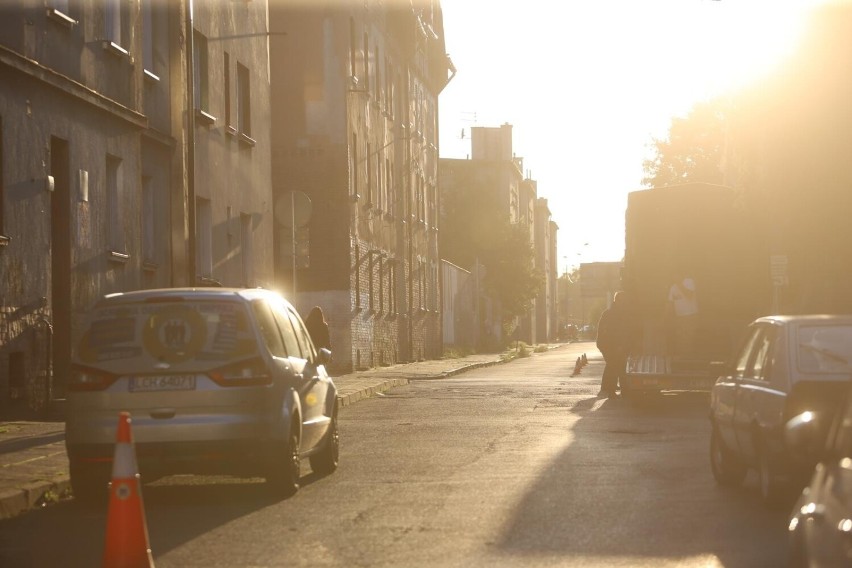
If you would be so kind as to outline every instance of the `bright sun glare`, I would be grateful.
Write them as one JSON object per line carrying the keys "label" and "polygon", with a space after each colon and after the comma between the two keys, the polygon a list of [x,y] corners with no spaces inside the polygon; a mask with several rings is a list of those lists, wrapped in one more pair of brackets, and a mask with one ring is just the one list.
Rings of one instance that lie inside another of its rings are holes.
{"label": "bright sun glare", "polygon": [[458,68],[458,75],[441,96],[442,156],[462,158],[470,153],[469,137],[459,135],[473,126],[498,126],[506,121],[513,125],[514,148],[539,184],[540,195],[546,198],[560,228],[558,249],[562,264],[621,260],[624,244],[623,227],[626,192],[639,189],[652,137],[665,137],[673,117],[686,115],[696,103],[748,87],[770,73],[794,52],[807,20],[807,11],[827,0],[602,0],[556,3],[546,0],[447,0],[443,1],[448,50]]}
{"label": "bright sun glare", "polygon": [[801,0],[785,2],[757,1],[747,2],[732,2],[728,10],[708,19],[708,23],[725,34],[721,37],[716,34],[716,47],[718,51],[717,65],[708,71],[720,79],[720,85],[725,91],[742,89],[783,63],[794,51],[807,19],[807,12],[819,2]]}

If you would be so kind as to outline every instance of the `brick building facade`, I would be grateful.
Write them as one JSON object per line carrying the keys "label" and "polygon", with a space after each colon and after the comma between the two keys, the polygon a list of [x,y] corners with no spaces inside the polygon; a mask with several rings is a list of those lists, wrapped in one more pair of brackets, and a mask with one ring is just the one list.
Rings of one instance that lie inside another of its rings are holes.
{"label": "brick building facade", "polygon": [[268,29],[266,2],[236,3],[197,2],[192,14],[190,2],[0,2],[0,412],[19,402],[41,408],[44,378],[52,369],[54,397],[62,397],[81,314],[101,295],[127,290],[192,284],[255,285],[272,281],[272,237],[269,124]]}
{"label": "brick building facade", "polygon": [[438,1],[422,0],[400,4],[369,0],[363,3],[341,3],[332,8],[278,3],[270,4],[271,28],[287,34],[271,41],[273,169],[276,211],[284,211],[295,194],[310,199],[310,217],[295,230],[286,219],[277,218],[275,240],[276,283],[303,313],[316,304],[322,307],[329,322],[335,369],[359,368],[441,356],[440,258],[438,252],[438,95],[451,78],[452,65],[445,53],[441,10]]}

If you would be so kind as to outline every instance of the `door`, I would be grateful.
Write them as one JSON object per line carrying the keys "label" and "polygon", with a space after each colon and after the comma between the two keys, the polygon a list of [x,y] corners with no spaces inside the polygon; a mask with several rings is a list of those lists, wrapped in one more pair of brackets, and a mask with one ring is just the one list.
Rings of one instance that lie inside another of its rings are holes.
{"label": "door", "polygon": [[[786,393],[775,386],[770,380],[770,376],[776,340],[778,335],[773,325],[769,323],[762,323],[757,326],[758,331],[750,347],[745,369],[736,392],[733,421],[737,443],[741,454],[747,463],[756,463],[756,457],[761,445],[771,453],[777,453],[781,447],[781,424]],[[776,432],[772,437],[767,437],[770,432]]]}
{"label": "door", "polygon": [[310,450],[318,443],[324,433],[330,418],[323,413],[328,386],[327,381],[323,382],[317,375],[316,358],[314,349],[300,320],[287,303],[272,301],[274,317],[281,331],[292,368],[298,372],[294,386],[299,396],[302,413],[302,435],[301,446],[303,450]]}
{"label": "door", "polygon": [[752,346],[758,337],[760,330],[757,326],[752,326],[735,358],[734,363],[725,376],[719,378],[712,388],[712,407],[714,423],[725,447],[735,451],[739,448],[734,430],[734,418],[735,404],[740,383],[745,375],[748,364],[752,351]]}
{"label": "door", "polygon": [[71,269],[72,264],[71,251],[71,223],[70,168],[69,145],[67,141],[56,137],[51,137],[50,148],[50,172],[54,179],[54,189],[51,200],[51,298],[53,337],[51,342],[54,385],[53,397],[64,397],[65,379],[70,373],[71,346],[71,314],[73,313],[71,299],[72,294]]}

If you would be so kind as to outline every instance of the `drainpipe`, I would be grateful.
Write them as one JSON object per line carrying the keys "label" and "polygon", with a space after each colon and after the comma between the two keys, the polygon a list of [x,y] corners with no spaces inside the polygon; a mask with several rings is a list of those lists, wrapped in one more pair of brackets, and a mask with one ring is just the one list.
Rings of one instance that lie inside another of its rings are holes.
{"label": "drainpipe", "polygon": [[197,278],[196,259],[196,203],[195,180],[195,119],[194,72],[195,68],[194,53],[193,0],[186,0],[185,6],[186,12],[185,18],[186,26],[187,63],[186,94],[187,155],[186,159],[187,167],[187,201],[186,205],[187,219],[187,281],[189,286],[195,286]]}

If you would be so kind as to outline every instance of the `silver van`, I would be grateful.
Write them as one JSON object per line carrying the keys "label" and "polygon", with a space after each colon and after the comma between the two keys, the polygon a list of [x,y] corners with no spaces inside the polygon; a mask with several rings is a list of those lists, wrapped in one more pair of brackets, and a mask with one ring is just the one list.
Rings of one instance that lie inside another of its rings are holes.
{"label": "silver van", "polygon": [[316,350],[299,314],[282,296],[264,289],[174,288],[105,295],[91,310],[73,356],[72,374],[69,378],[66,441],[73,492],[81,500],[105,498],[111,470],[119,412],[129,411],[139,467],[143,482],[176,473],[229,475],[265,478],[273,494],[284,497],[298,491],[302,457],[309,457],[312,470],[322,475],[332,473],[338,465],[339,445],[337,391],[325,368],[332,356],[328,349]]}

